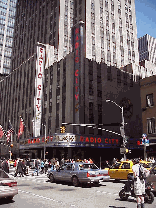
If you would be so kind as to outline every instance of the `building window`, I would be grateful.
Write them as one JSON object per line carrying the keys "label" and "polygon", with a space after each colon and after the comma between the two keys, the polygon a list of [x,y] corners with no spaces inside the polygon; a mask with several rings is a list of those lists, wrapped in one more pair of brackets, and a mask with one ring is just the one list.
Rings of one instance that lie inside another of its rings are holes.
{"label": "building window", "polygon": [[155,118],[150,118],[152,119],[147,119],[147,130],[148,134],[151,134],[155,133]]}
{"label": "building window", "polygon": [[146,95],[146,106],[149,107],[153,106],[154,105],[153,98],[153,93],[151,94]]}

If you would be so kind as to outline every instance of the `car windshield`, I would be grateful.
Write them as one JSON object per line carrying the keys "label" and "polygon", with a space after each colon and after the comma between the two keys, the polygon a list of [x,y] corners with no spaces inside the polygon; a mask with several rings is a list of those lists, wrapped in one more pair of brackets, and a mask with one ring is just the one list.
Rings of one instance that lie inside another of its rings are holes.
{"label": "car windshield", "polygon": [[94,164],[83,164],[79,166],[81,167],[79,168],[84,169],[100,169]]}

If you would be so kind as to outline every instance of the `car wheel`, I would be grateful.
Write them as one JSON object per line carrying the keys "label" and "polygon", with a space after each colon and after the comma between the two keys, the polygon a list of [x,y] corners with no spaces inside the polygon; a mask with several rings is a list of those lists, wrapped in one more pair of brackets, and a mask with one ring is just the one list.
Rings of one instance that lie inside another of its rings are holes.
{"label": "car wheel", "polygon": [[128,199],[128,195],[126,194],[124,189],[122,189],[119,193],[119,195],[121,199],[121,200],[126,201]]}
{"label": "car wheel", "polygon": [[144,199],[145,197],[145,202],[149,204],[152,204],[154,200],[154,194],[152,192],[148,192],[148,194],[147,192],[145,196]]}
{"label": "car wheel", "polygon": [[77,177],[75,176],[73,176],[72,181],[73,184],[76,188],[79,184],[79,181]]}
{"label": "car wheel", "polygon": [[51,183],[53,183],[55,181],[54,178],[53,174],[50,174],[49,178]]}

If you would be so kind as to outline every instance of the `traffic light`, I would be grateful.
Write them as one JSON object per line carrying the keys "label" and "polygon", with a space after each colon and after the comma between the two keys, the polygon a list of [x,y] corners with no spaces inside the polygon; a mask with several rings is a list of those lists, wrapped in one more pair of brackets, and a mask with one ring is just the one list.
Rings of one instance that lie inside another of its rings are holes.
{"label": "traffic light", "polygon": [[11,149],[13,146],[13,144],[10,144]]}
{"label": "traffic light", "polygon": [[128,151],[130,150],[126,149],[126,153],[130,152]]}
{"label": "traffic light", "polygon": [[66,127],[65,126],[61,126],[60,129],[60,133],[65,133],[66,131]]}

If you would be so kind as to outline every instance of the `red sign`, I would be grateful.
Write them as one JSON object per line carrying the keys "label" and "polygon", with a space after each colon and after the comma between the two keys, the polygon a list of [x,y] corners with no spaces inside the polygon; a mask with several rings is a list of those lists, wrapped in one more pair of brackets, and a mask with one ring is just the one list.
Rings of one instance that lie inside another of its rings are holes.
{"label": "red sign", "polygon": [[81,136],[80,138],[80,142],[91,143],[97,143],[112,144],[119,144],[119,140],[117,139],[109,139],[107,138],[103,139],[99,137],[99,138],[94,137],[96,138],[92,137],[85,137]]}
{"label": "red sign", "polygon": [[75,46],[74,45],[75,49],[75,111],[76,113],[79,109],[79,65],[80,59],[79,55],[80,45],[80,37],[79,32],[80,34],[79,27],[75,29],[75,44],[74,42]]}

